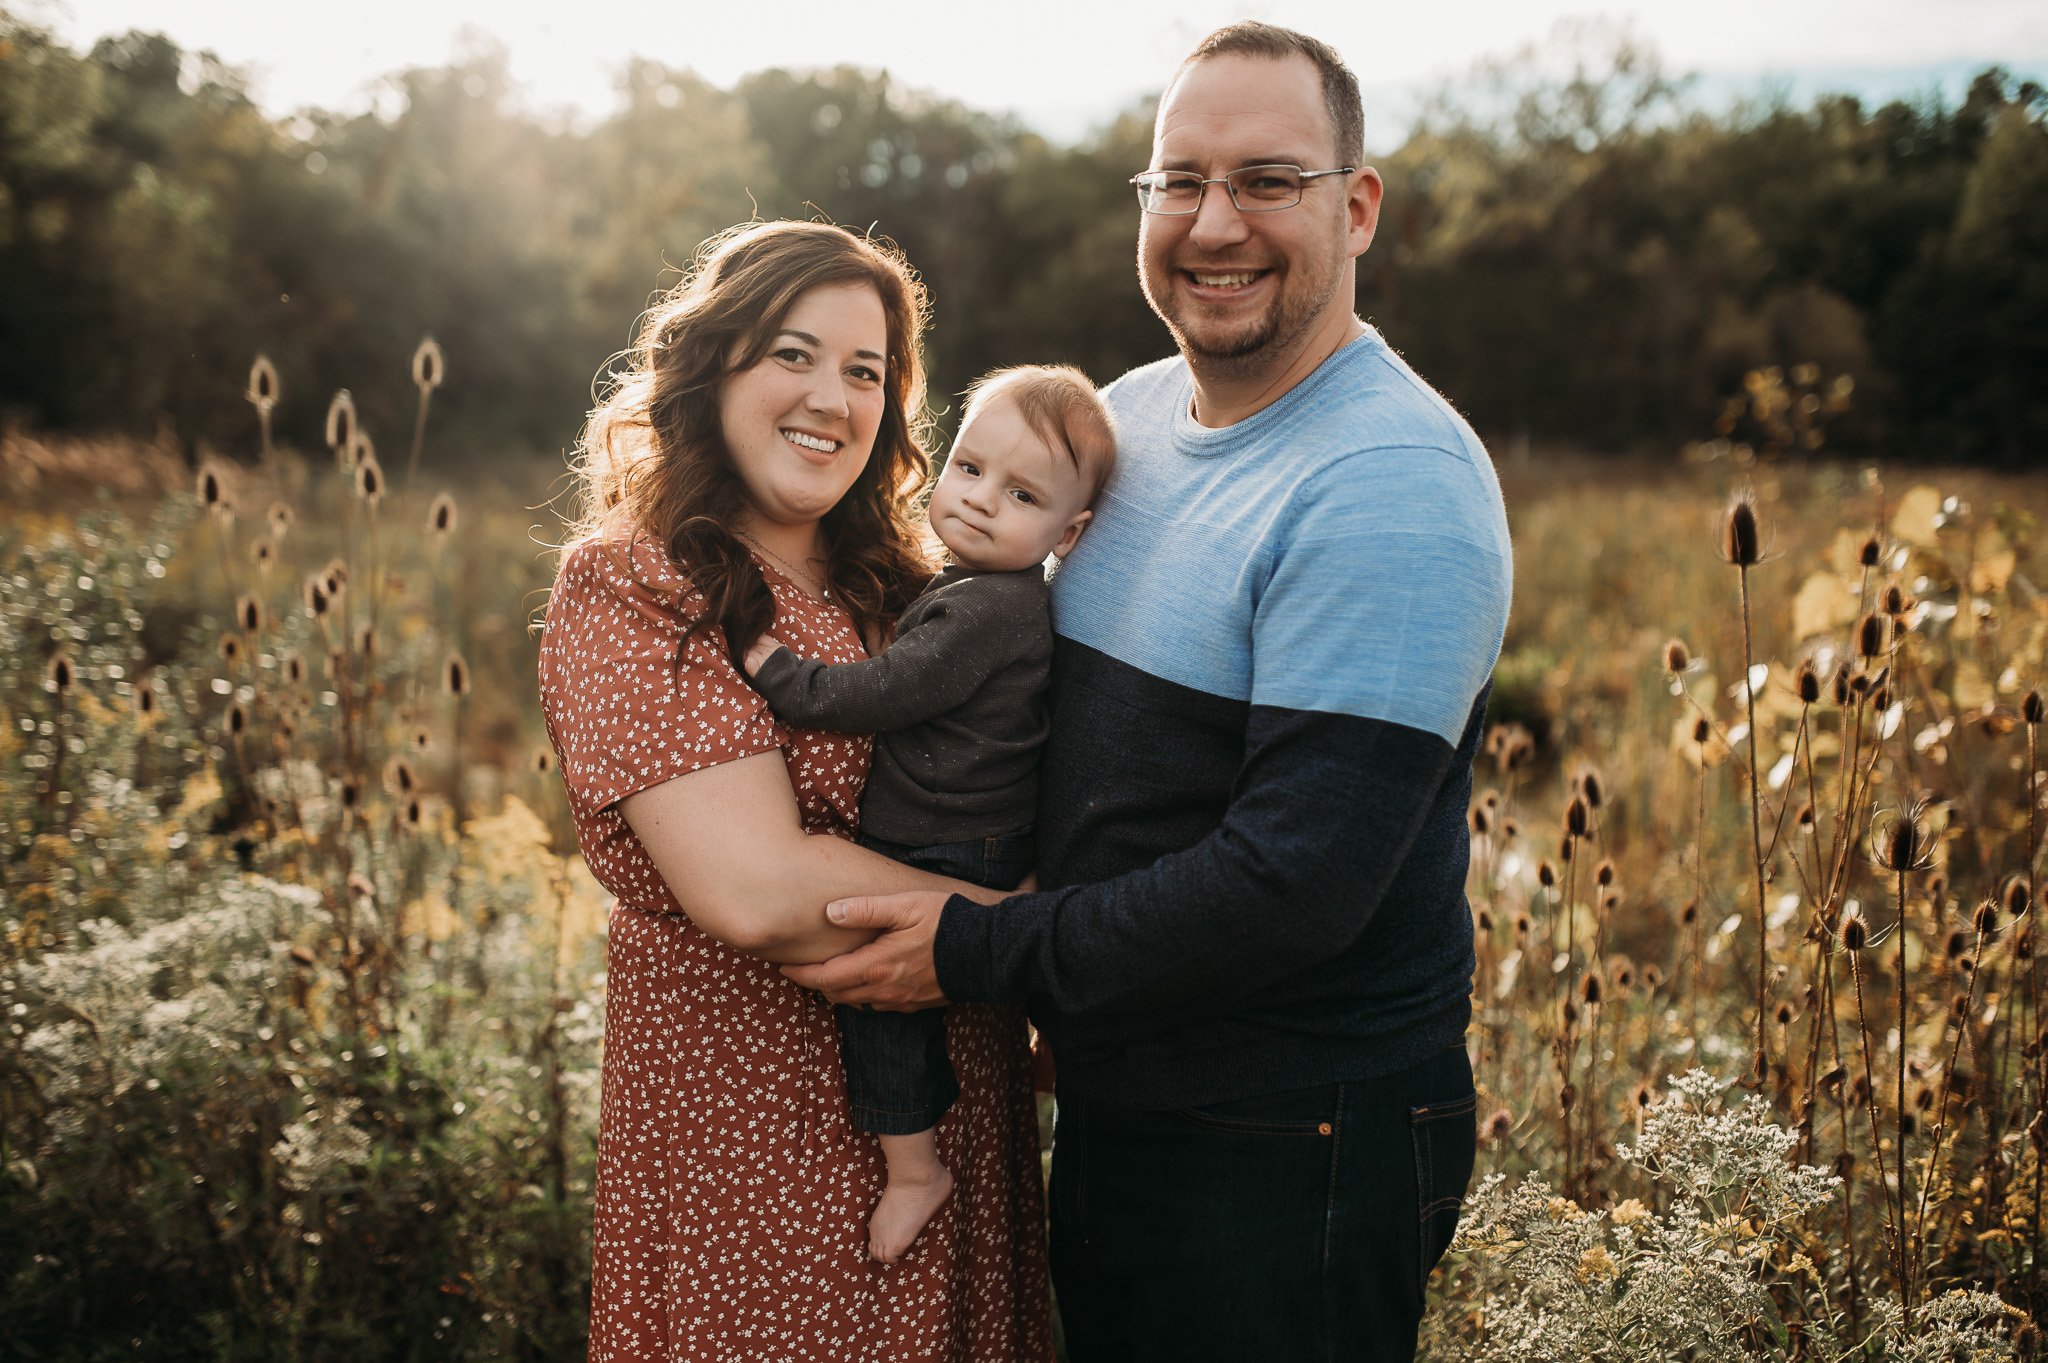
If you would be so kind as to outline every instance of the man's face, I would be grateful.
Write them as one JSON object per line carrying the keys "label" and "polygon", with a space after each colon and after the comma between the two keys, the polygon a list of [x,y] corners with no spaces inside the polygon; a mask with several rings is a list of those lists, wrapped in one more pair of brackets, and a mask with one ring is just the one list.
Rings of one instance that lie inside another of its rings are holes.
{"label": "man's face", "polygon": [[[1348,262],[1369,245],[1378,202],[1378,178],[1369,171],[1306,182],[1300,204],[1279,211],[1241,214],[1221,184],[1206,186],[1197,213],[1181,216],[1141,215],[1138,270],[1146,297],[1191,362],[1253,375],[1284,355],[1336,310],[1351,311]],[[1306,58],[1270,59],[1232,55],[1203,60],[1187,70],[1169,91],[1158,113],[1151,169],[1191,171],[1209,179],[1252,164],[1293,164],[1313,172],[1341,167],[1316,68]]]}

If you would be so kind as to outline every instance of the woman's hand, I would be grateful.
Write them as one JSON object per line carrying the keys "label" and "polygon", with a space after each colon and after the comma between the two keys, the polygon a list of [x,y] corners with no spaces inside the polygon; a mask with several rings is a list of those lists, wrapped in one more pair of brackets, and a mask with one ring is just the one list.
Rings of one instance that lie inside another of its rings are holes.
{"label": "woman's hand", "polygon": [[746,672],[751,678],[771,654],[786,646],[772,634],[763,633],[756,640],[743,657],[743,665]]}

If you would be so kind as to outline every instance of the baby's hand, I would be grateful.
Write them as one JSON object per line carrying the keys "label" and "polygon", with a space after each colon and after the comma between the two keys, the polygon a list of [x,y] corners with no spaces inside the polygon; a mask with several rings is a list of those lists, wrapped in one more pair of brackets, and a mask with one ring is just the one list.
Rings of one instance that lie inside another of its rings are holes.
{"label": "baby's hand", "polygon": [[763,633],[757,639],[744,656],[743,664],[748,676],[755,675],[768,657],[777,650],[784,647],[783,643],[772,635]]}

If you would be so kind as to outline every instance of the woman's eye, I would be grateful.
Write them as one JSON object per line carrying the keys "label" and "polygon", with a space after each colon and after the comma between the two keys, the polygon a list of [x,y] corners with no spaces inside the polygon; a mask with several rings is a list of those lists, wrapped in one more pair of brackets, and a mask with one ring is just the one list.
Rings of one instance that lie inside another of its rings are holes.
{"label": "woman's eye", "polygon": [[792,347],[786,347],[774,352],[774,358],[792,364],[808,362],[810,357],[808,353],[800,349]]}
{"label": "woman's eye", "polygon": [[852,376],[864,382],[879,384],[882,380],[881,374],[871,368],[864,366],[857,366],[849,372]]}

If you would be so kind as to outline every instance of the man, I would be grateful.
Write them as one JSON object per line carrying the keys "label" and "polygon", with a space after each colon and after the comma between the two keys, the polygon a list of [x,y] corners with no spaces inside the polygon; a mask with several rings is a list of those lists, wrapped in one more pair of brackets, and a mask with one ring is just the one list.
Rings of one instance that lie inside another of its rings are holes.
{"label": "man", "polygon": [[950,999],[1022,1003],[1050,1042],[1060,1070],[1051,1202],[1055,1285],[1074,1363],[1102,1359],[1411,1359],[1427,1276],[1452,1234],[1475,1154],[1474,1089],[1463,1043],[1474,954],[1464,888],[1471,763],[1508,610],[1512,562],[1497,482],[1471,429],[1354,314],[1355,260],[1372,242],[1382,185],[1363,160],[1357,81],[1326,45],[1284,29],[1248,22],[1211,34],[1177,71],[1159,106],[1151,170],[1139,176],[1141,283],[1180,352],[1111,386],[1122,450],[1091,527],[1055,578],[1054,732],[1044,759],[1038,835],[1043,889],[989,907],[928,894],[834,904],[839,921],[887,929],[875,944],[789,975],[842,1001],[894,1009]]}

